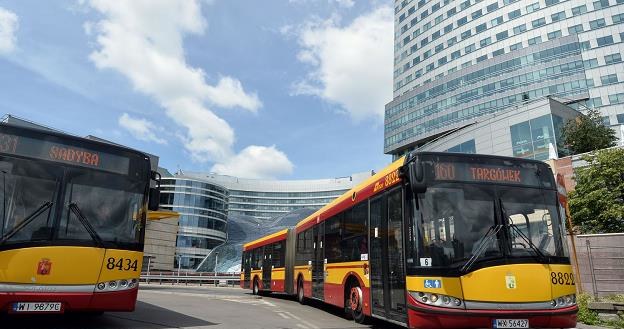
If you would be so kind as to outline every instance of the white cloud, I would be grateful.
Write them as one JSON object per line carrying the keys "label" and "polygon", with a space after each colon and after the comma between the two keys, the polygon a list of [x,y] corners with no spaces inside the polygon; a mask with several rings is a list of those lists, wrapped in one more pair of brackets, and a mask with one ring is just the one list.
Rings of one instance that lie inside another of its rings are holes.
{"label": "white cloud", "polygon": [[311,21],[299,29],[298,41],[301,48],[297,57],[299,61],[310,66],[311,70],[307,77],[293,85],[293,93],[315,95],[327,101],[338,104],[355,120],[359,121],[368,118],[383,119],[384,105],[392,99],[393,45],[393,9],[388,6],[383,6],[357,18],[348,26],[340,27],[336,16],[324,21]]}
{"label": "white cloud", "polygon": [[145,119],[132,118],[131,116],[124,112],[118,119],[118,123],[121,127],[125,129],[136,138],[140,140],[147,141],[151,141],[155,142],[159,144],[167,144],[166,140],[160,138],[156,135],[155,130],[159,130],[153,123]]}
{"label": "white cloud", "polygon": [[261,178],[266,179],[275,178],[278,174],[291,173],[293,170],[293,165],[284,153],[276,149],[274,145],[270,147],[258,146],[250,146],[242,150],[237,156],[230,158],[227,162],[214,165],[210,171],[225,175],[230,175],[248,178]]}
{"label": "white cloud", "polygon": [[[186,63],[182,39],[188,34],[202,34],[208,25],[201,14],[200,1],[144,0],[122,1],[92,0],[88,3],[103,16],[101,20],[94,22],[87,22],[84,27],[86,33],[96,38],[96,50],[90,54],[90,59],[99,69],[113,69],[127,77],[137,91],[153,97],[165,110],[166,115],[177,124],[185,128],[187,133],[182,138],[185,147],[194,160],[202,162],[218,162],[222,164],[232,164],[234,158],[243,161],[244,155],[254,155],[244,151],[237,155],[232,149],[235,139],[235,133],[230,125],[210,110],[209,105],[214,105],[226,108],[238,107],[255,113],[262,105],[257,93],[250,93],[245,91],[240,81],[230,76],[221,76],[215,86],[206,82],[206,74],[201,68],[191,67]],[[273,163],[276,175],[290,163],[285,156]],[[264,171],[273,172],[265,168]]]}
{"label": "white cloud", "polygon": [[17,15],[15,13],[1,7],[0,8],[0,54],[6,54],[12,52],[15,48],[16,42],[16,38],[15,34],[18,28],[18,24],[19,20]]}

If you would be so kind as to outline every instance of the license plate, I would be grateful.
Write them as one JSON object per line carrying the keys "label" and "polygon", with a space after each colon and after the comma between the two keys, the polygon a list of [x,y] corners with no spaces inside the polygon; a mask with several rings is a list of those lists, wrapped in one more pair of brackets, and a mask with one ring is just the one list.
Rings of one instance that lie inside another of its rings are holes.
{"label": "license plate", "polygon": [[18,302],[13,304],[12,312],[50,312],[52,313],[57,312],[61,312],[62,308],[62,303],[58,302]]}
{"label": "license plate", "polygon": [[493,328],[529,328],[529,323],[528,319],[497,319],[493,320]]}

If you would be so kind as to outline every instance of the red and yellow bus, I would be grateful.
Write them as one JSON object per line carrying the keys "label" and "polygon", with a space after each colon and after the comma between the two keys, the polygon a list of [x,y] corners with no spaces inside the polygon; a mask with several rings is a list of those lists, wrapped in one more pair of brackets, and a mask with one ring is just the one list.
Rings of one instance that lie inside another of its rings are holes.
{"label": "red and yellow bus", "polygon": [[565,232],[565,216],[550,167],[541,161],[483,155],[421,152],[400,159],[300,222],[294,227],[251,242],[244,246],[241,285],[258,293],[280,292],[295,295],[300,302],[315,299],[343,308],[359,323],[374,317],[412,328],[484,328],[575,327],[577,314],[575,279],[570,262]]}
{"label": "red and yellow bus", "polygon": [[[158,190],[150,187],[150,180],[157,175],[151,171],[149,157],[139,152],[118,146],[43,130],[15,126],[0,123],[0,190],[2,195],[0,237],[0,311],[12,313],[61,313],[71,311],[99,312],[108,311],[134,311],[143,257],[143,247],[147,209],[156,209],[158,204]],[[148,207],[148,195],[153,197]]]}

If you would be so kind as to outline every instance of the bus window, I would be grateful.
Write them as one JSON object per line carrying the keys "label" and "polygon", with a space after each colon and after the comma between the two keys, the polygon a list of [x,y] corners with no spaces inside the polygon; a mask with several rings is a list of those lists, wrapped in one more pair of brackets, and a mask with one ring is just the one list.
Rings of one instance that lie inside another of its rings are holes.
{"label": "bus window", "polygon": [[325,221],[325,258],[327,258],[328,262],[338,262],[343,261],[343,256],[342,251],[340,247],[341,243],[341,230],[341,222],[342,214],[339,214]]}
{"label": "bus window", "polygon": [[272,253],[272,263],[273,267],[277,268],[284,267],[285,248],[284,250],[285,241],[281,241],[273,244]]}
{"label": "bus window", "polygon": [[[3,202],[0,202],[0,214],[2,221],[0,228],[1,240],[7,239],[5,243],[34,241],[39,240],[48,240],[52,238],[53,216],[53,204],[62,172],[58,168],[33,161],[0,157],[0,191]],[[32,222],[18,230],[14,230],[25,220],[29,220],[33,215]]]}
{"label": "bus window", "polygon": [[564,256],[563,246],[561,240],[561,223],[557,210],[556,196],[555,192],[536,189],[509,188],[500,192],[501,207],[506,219],[510,225],[511,249],[512,256],[522,256],[533,255],[536,253],[529,244],[532,244],[539,249],[542,254],[549,256]]}
{"label": "bus window", "polygon": [[357,205],[349,211],[345,212],[344,223],[344,231],[341,246],[344,261],[358,261],[362,260],[363,256],[368,254],[367,226],[368,206],[366,202]]}

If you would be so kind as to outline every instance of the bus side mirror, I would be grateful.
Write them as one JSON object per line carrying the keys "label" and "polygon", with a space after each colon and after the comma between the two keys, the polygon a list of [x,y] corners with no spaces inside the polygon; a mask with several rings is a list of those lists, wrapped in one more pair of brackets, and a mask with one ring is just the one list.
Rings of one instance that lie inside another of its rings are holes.
{"label": "bus side mirror", "polygon": [[157,188],[150,188],[149,191],[148,210],[152,211],[156,211],[159,209],[160,195],[160,190]]}
{"label": "bus side mirror", "polygon": [[156,211],[159,209],[160,197],[160,188],[161,174],[156,171],[151,171],[150,176],[152,180],[156,181],[156,187],[150,187],[149,192],[148,206],[148,210],[152,211]]}
{"label": "bus side mirror", "polygon": [[415,161],[409,163],[408,170],[408,175],[411,189],[414,194],[418,194],[426,192],[427,186],[424,177],[424,170],[422,162],[416,157]]}

